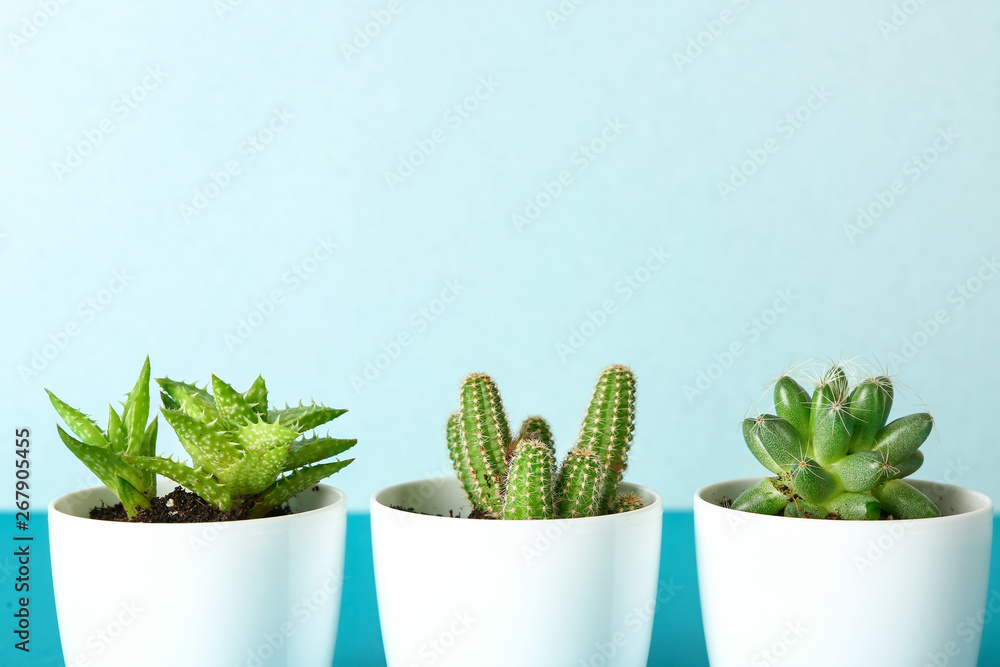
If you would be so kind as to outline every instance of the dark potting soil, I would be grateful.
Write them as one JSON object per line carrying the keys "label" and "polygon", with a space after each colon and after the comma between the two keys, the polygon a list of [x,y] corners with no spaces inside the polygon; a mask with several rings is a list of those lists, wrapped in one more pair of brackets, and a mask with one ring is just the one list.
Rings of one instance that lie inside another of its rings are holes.
{"label": "dark potting soil", "polygon": [[[446,516],[444,515],[417,511],[415,508],[395,505],[391,505],[391,508],[401,511],[428,516]],[[494,520],[494,518],[488,515],[483,511],[479,509],[474,509],[468,516],[464,518],[475,519]],[[449,510],[448,518],[463,518],[461,514],[456,515],[453,510]]]}
{"label": "dark potting soil", "polygon": [[[228,511],[223,511],[207,503],[197,495],[178,486],[168,495],[151,499],[151,507],[140,510],[133,519],[129,520],[121,502],[111,506],[103,505],[91,509],[89,518],[98,520],[141,523],[190,523],[249,520],[248,514],[254,503],[251,499]],[[287,515],[291,513],[286,505],[269,512],[268,517]]]}

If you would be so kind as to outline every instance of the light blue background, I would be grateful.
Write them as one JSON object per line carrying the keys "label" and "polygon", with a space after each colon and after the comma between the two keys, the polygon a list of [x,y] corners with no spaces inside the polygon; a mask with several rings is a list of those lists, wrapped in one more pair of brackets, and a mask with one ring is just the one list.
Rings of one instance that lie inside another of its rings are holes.
{"label": "light blue background", "polygon": [[[629,479],[659,489],[669,506],[688,507],[695,488],[718,479],[762,474],[739,437],[739,421],[781,371],[805,357],[862,357],[881,364],[917,393],[898,403],[908,411],[927,403],[939,425],[920,476],[1000,493],[1000,462],[995,433],[1000,282],[983,262],[998,252],[1000,6],[989,0],[813,3],[739,2],[583,2],[564,18],[557,2],[393,2],[390,22],[353,54],[344,50],[376,15],[385,22],[389,1],[324,3],[198,2],[99,3],[7,0],[0,11],[0,234],[4,356],[0,415],[10,450],[15,426],[33,428],[33,504],[97,482],[58,442],[43,386],[105,421],[108,403],[129,389],[147,352],[155,374],[203,382],[214,372],[243,389],[261,372],[279,402],[311,398],[351,411],[332,425],[333,436],[359,438],[355,463],[332,479],[360,510],[379,487],[448,471],[442,432],[464,374],[482,369],[496,377],[513,421],[535,412],[549,416],[561,451],[572,444],[596,375],[608,362],[628,363],[639,377],[638,421]],[[434,136],[434,151],[392,188],[385,174]],[[98,129],[102,140],[69,172],[53,166]],[[865,229],[856,227],[859,207],[877,209],[897,179],[895,201]],[[531,197],[546,207],[520,230],[511,219]],[[581,153],[611,122],[610,141],[591,162]],[[13,507],[12,470],[2,475],[0,507]],[[410,342],[391,360],[377,356],[403,333]],[[727,194],[719,192],[737,168],[753,173]],[[231,160],[240,168],[220,190],[212,182]],[[670,254],[665,264],[646,273],[651,250]],[[171,433],[161,430],[162,449],[182,453]],[[459,294],[450,304],[434,303],[456,281]],[[615,312],[583,325],[609,299]],[[930,337],[920,327],[937,314],[942,322]],[[915,171],[914,157],[926,152],[935,162]],[[213,197],[193,214],[197,190]],[[972,279],[970,299],[954,291]],[[624,278],[646,281],[629,293]]]}

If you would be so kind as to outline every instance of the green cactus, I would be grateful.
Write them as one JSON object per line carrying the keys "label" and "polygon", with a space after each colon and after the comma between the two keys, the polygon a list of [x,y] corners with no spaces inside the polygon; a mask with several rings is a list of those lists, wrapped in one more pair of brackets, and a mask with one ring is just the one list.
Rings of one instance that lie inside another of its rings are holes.
{"label": "green cactus", "polygon": [[103,431],[87,416],[77,409],[71,407],[46,389],[53,407],[77,439],[57,425],[58,435],[67,448],[89,468],[120,500],[129,518],[133,517],[139,510],[150,506],[150,498],[155,497],[156,487],[155,473],[131,464],[129,458],[135,456],[154,456],[158,429],[156,417],[148,426],[150,364],[147,356],[137,381],[125,399],[121,415],[110,405],[107,429]]}
{"label": "green cactus", "polygon": [[617,499],[617,490],[627,463],[627,455],[632,439],[635,410],[635,380],[631,370],[616,364],[605,369],[598,380],[577,444],[568,454],[557,474],[554,444],[550,427],[542,417],[532,415],[523,422],[516,438],[512,437],[499,393],[493,381],[485,374],[477,373],[466,377],[460,390],[461,409],[449,417],[446,428],[446,439],[452,463],[473,507],[486,516],[498,519],[542,519],[593,516],[643,507],[642,500],[634,495],[624,501]]}
{"label": "green cactus", "polygon": [[211,393],[194,385],[163,378],[158,380],[164,406],[163,415],[192,459],[194,467],[150,453],[124,456],[131,465],[146,472],[160,474],[174,480],[224,511],[247,501],[254,503],[249,513],[250,518],[264,516],[298,493],[330,476],[349,464],[354,459],[318,464],[323,460],[347,451],[357,441],[315,436],[306,438],[302,435],[342,415],[346,410],[327,408],[316,403],[277,410],[268,409],[266,384],[261,376],[242,394],[213,375]]}
{"label": "green cactus", "polygon": [[902,479],[916,471],[924,462],[920,447],[933,429],[933,418],[927,413],[911,414],[887,423],[893,400],[893,385],[886,376],[866,377],[851,390],[845,369],[834,363],[815,386],[812,397],[795,380],[785,374],[774,385],[775,415],[765,414],[743,421],[743,436],[752,454],[777,477],[766,478],[740,495],[733,503],[733,509],[764,514],[817,518],[868,520],[884,518],[910,519],[941,516],[933,502]]}

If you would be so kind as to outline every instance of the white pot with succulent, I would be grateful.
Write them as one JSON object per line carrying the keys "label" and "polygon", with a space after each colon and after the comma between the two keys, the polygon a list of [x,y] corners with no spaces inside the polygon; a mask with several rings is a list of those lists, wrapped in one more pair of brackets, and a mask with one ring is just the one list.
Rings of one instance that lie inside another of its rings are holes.
{"label": "white pot with succulent", "polygon": [[745,419],[743,433],[750,451],[775,477],[732,480],[710,485],[695,493],[694,508],[699,589],[710,664],[715,667],[879,665],[883,667],[976,667],[985,615],[993,525],[992,501],[981,493],[951,485],[903,480],[924,462],[920,449],[935,424],[928,413],[910,414],[888,423],[894,388],[888,377],[860,374],[853,389],[842,365],[836,363],[822,373],[811,396],[795,379],[784,375],[774,385],[775,414]]}
{"label": "white pot with succulent", "polygon": [[621,482],[632,437],[636,382],[627,367],[611,366],[600,377],[579,440],[557,471],[551,431],[542,417],[528,417],[516,438],[512,436],[496,385],[484,374],[473,374],[463,382],[461,409],[449,418],[447,428],[449,452],[458,475],[393,486],[374,494],[371,504],[373,554],[382,634],[388,667],[432,664],[442,667],[509,667],[513,665],[602,665],[616,667],[644,667],[647,662],[657,597],[662,513],[660,497],[650,489]]}
{"label": "white pot with succulent", "polygon": [[51,402],[71,434],[58,427],[60,439],[106,485],[57,497],[49,506],[49,530],[56,605],[64,659],[68,666],[132,667],[137,664],[236,666],[273,665],[328,667],[332,662],[340,605],[346,529],[346,498],[340,490],[318,483],[351,461],[319,462],[349,449],[356,441],[303,435],[345,412],[316,405],[269,410],[263,377],[242,394],[213,376],[212,392],[168,379],[158,380],[164,402],[162,413],[194,461],[194,468],[156,454],[157,419],[148,424],[150,375],[148,358],[120,413],[112,406],[106,430],[50,393]]}

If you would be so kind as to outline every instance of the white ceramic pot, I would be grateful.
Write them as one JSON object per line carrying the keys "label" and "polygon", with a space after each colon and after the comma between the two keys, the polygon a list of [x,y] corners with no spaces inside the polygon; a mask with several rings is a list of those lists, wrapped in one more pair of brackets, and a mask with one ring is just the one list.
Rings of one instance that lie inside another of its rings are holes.
{"label": "white ceramic pot", "polygon": [[983,625],[1000,610],[986,605],[992,533],[992,501],[983,494],[954,486],[915,481],[910,482],[936,502],[943,514],[942,518],[881,522],[813,520],[759,515],[722,508],[718,502],[734,498],[761,478],[720,482],[697,491],[694,502],[698,579],[708,652],[711,667],[844,667],[848,665],[890,667],[976,667]]}
{"label": "white ceramic pot", "polygon": [[[118,501],[104,486],[60,496],[49,505],[49,529],[54,588],[61,643],[67,667],[134,667],[138,665],[181,667],[329,667],[332,663],[342,589],[346,523],[346,497],[340,490],[321,484],[291,499],[289,516],[231,522],[191,524],[129,524],[88,519],[89,510],[102,502],[112,504]],[[176,486],[168,480],[161,480],[160,494]]]}
{"label": "white ceramic pot", "polygon": [[[646,667],[657,595],[662,516],[661,498],[649,489],[623,483],[623,490],[637,493],[648,503],[643,509],[615,515],[561,520],[505,521],[448,518],[449,511],[469,512],[469,504],[457,478],[449,477],[393,486],[374,495],[371,502],[372,539],[380,621],[388,667],[575,667],[582,666]],[[402,507],[445,516],[430,516],[393,508]]]}

